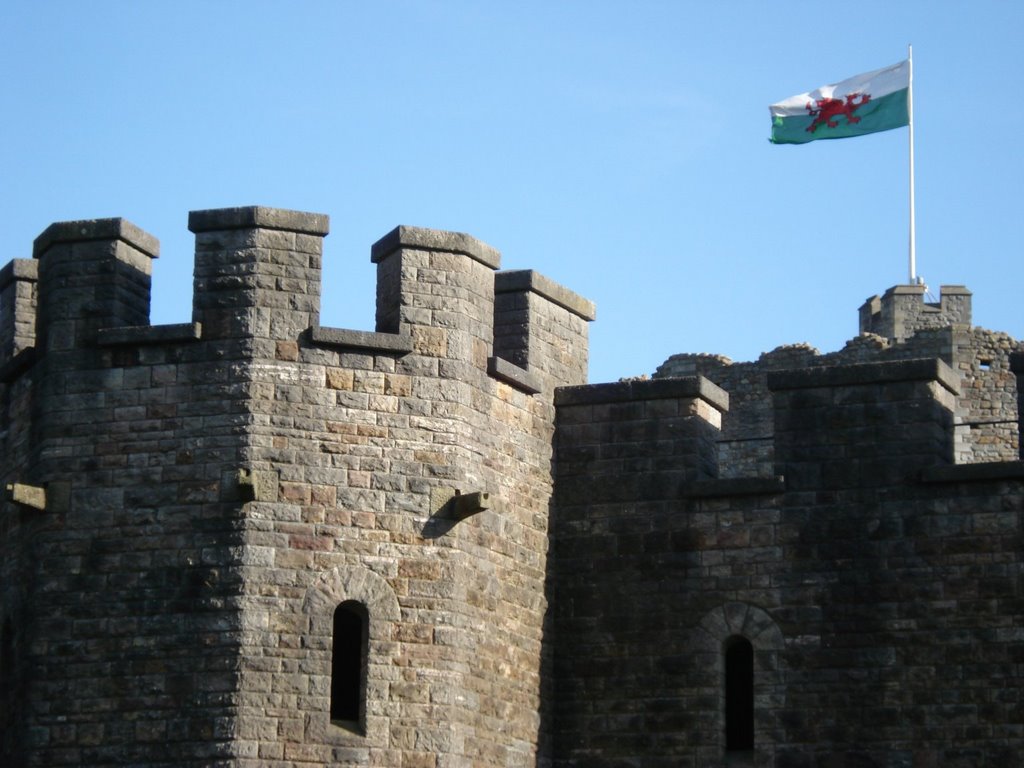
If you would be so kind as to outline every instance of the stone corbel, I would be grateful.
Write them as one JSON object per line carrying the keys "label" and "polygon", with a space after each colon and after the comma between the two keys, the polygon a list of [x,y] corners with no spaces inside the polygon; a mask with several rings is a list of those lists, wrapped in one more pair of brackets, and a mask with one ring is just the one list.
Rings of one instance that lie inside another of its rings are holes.
{"label": "stone corbel", "polygon": [[453,514],[456,518],[461,520],[485,510],[491,507],[489,492],[478,491],[464,494],[457,490],[455,495],[452,500],[452,510]]}
{"label": "stone corbel", "polygon": [[21,483],[8,483],[7,488],[10,499],[16,503],[42,511],[46,511],[46,489],[42,487],[28,485]]}
{"label": "stone corbel", "polygon": [[243,468],[238,470],[237,477],[237,484],[240,495],[244,501],[273,502],[278,501],[278,490],[279,480],[277,472],[270,470],[254,470]]}

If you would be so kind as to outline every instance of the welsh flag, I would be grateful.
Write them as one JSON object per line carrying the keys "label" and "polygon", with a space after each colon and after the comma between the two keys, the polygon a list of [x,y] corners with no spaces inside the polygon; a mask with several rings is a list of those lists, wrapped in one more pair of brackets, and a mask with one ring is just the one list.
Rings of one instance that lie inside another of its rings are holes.
{"label": "welsh flag", "polygon": [[835,84],[823,86],[813,91],[793,96],[770,106],[772,121],[771,143],[779,144],[800,144],[819,139],[845,138],[898,128],[909,124],[908,97],[910,82],[910,61],[906,60],[892,66],[858,75]]}

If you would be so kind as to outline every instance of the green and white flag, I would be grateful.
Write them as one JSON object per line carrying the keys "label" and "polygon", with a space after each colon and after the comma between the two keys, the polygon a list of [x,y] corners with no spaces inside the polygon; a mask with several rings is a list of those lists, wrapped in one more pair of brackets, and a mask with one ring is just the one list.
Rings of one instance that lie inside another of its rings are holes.
{"label": "green and white flag", "polygon": [[772,125],[771,142],[778,144],[798,144],[820,139],[845,138],[898,128],[909,124],[908,93],[910,85],[910,61],[906,60],[897,64],[856,76],[835,84],[823,86],[813,91],[793,96],[770,106]]}

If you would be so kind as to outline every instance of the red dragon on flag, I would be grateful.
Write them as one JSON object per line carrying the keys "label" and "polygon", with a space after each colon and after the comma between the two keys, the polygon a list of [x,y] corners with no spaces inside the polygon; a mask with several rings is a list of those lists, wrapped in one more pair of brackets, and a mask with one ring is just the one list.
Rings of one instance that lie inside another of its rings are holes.
{"label": "red dragon on flag", "polygon": [[910,125],[910,59],[894,65],[862,74],[789,97],[771,105],[772,129],[770,140],[776,144],[801,144],[823,139],[836,139],[864,135]]}
{"label": "red dragon on flag", "polygon": [[[833,128],[838,126],[837,118],[844,115],[848,124],[854,124],[860,122],[861,118],[853,114],[855,110],[872,100],[870,94],[854,92],[846,95],[845,100],[827,97],[806,104],[806,108],[810,116],[816,118],[805,130],[812,133],[823,124]],[[859,97],[859,101],[855,100]]]}

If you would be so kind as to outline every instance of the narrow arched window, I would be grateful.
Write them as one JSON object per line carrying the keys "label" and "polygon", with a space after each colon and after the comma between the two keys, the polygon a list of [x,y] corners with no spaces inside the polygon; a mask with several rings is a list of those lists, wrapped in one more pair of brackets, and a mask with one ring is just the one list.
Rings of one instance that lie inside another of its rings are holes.
{"label": "narrow arched window", "polygon": [[369,618],[366,606],[356,601],[345,601],[336,608],[333,619],[333,636],[331,678],[330,720],[362,729],[364,721]]}
{"label": "narrow arched window", "polygon": [[724,647],[725,685],[725,738],[727,751],[739,751],[752,750],[754,746],[754,683],[753,650],[750,641],[743,637],[733,636],[727,640]]}

